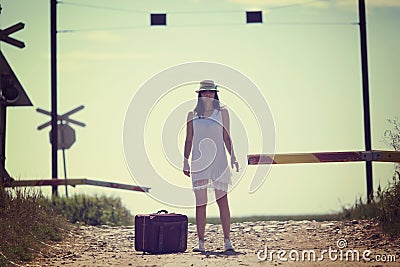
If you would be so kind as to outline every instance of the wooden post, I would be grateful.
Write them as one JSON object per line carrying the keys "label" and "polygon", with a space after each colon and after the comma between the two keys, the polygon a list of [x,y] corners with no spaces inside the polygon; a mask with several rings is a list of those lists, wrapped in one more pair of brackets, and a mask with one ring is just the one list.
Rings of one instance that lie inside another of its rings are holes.
{"label": "wooden post", "polygon": [[[50,0],[50,5],[51,27],[50,32],[51,30],[51,120],[52,132],[51,137],[52,143],[51,141],[52,148],[51,152],[52,160],[52,179],[57,179],[58,177],[57,159],[58,143],[58,135],[57,124],[58,120],[57,113],[57,0]],[[52,186],[52,192],[53,196],[58,196],[57,186]]]}
{"label": "wooden post", "polygon": [[[371,130],[370,115],[369,92],[368,65],[367,50],[367,38],[366,29],[365,0],[359,0],[359,17],[361,52],[362,78],[363,100],[364,127],[365,148],[366,152],[372,149],[371,140]],[[366,172],[367,194],[367,200],[369,204],[373,199],[373,179],[372,162],[367,160],[366,165]]]}

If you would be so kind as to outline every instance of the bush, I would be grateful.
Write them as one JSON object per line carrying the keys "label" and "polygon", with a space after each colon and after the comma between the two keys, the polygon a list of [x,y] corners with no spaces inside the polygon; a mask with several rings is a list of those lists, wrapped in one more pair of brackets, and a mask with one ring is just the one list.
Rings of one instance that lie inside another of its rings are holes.
{"label": "bush", "polygon": [[[379,221],[383,229],[387,232],[395,235],[400,236],[400,165],[398,162],[395,166],[394,174],[392,178],[392,182],[389,183],[388,187],[383,190],[379,186],[373,202],[368,204],[362,202],[362,199],[358,200],[354,206],[348,209],[344,208],[342,213],[342,217],[348,219],[354,219],[377,218]],[[391,129],[384,132],[384,139],[388,145],[392,147],[395,151],[400,151],[400,124],[397,118],[388,120],[392,125]]]}
{"label": "bush", "polygon": [[[380,212],[378,217],[384,229],[389,232],[400,236],[400,165],[398,162],[395,166],[395,169],[393,177],[393,181],[390,185],[388,189],[383,192],[378,192],[379,204],[379,208]],[[397,151],[400,151],[400,124],[398,118],[393,119],[389,119],[388,122],[392,124],[391,129],[387,130],[384,135],[387,144]]]}
{"label": "bush", "polygon": [[11,189],[2,187],[0,182],[0,266],[6,266],[17,265],[13,262],[28,261],[32,260],[35,254],[43,248],[43,244],[49,241],[61,241],[63,233],[70,229],[72,225],[67,223],[67,220],[73,223],[81,222],[90,225],[132,225],[133,219],[129,211],[123,207],[119,198],[100,196],[96,196],[76,195],[70,198],[64,198],[53,197],[51,200],[43,196],[40,191],[35,191],[32,189]]}
{"label": "bush", "polygon": [[378,191],[378,210],[379,212],[377,216],[382,226],[385,231],[400,236],[400,173],[396,170],[395,174],[393,177],[393,181],[390,185],[388,189],[381,192]]}
{"label": "bush", "polygon": [[6,189],[0,185],[0,234],[1,238],[0,247],[0,266],[7,266],[13,261],[27,261],[32,260],[33,252],[41,249],[43,242],[52,241],[59,241],[62,237],[63,230],[68,228],[66,221],[61,217],[57,215],[48,208],[48,200],[36,191],[25,189]]}
{"label": "bush", "polygon": [[129,211],[124,207],[122,205],[120,198],[101,196],[73,195],[75,196],[69,198],[63,197],[54,197],[51,202],[51,207],[55,212],[64,216],[70,223],[82,223],[95,226],[98,225],[109,225],[113,226],[124,225],[133,225],[133,218]]}

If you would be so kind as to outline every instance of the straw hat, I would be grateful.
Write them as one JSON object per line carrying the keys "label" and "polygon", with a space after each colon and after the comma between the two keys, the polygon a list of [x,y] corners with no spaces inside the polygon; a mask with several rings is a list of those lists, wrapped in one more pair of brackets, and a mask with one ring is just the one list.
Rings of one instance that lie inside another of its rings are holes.
{"label": "straw hat", "polygon": [[204,80],[200,82],[200,86],[199,90],[194,91],[197,93],[199,93],[201,91],[214,91],[219,92],[216,85],[215,85],[214,81],[210,80]]}

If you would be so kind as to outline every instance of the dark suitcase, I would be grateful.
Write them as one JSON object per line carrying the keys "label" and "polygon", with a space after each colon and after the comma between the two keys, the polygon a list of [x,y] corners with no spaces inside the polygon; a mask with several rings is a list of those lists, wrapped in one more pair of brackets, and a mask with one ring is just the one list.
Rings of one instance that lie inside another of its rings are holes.
{"label": "dark suitcase", "polygon": [[188,219],[186,215],[170,213],[164,210],[158,212],[153,214],[139,214],[135,216],[135,250],[140,251],[147,252],[156,254],[161,253],[184,252],[187,247],[188,223]]}

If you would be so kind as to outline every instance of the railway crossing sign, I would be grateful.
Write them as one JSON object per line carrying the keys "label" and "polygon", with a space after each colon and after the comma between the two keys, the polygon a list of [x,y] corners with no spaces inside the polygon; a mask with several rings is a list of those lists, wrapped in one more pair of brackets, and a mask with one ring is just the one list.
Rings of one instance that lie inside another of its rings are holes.
{"label": "railway crossing sign", "polygon": [[[84,107],[83,105],[80,106],[62,115],[57,115],[57,118],[59,122],[64,123],[72,123],[83,127],[87,126],[84,123],[74,120],[68,117],[75,113],[85,108]],[[40,108],[37,108],[37,112],[50,116],[51,116],[51,112],[48,111]],[[38,126],[38,128],[36,129],[41,130],[51,125],[51,121],[50,121]]]}
{"label": "railway crossing sign", "polygon": [[3,30],[0,29],[0,41],[2,41],[19,48],[24,48],[25,46],[24,42],[18,40],[9,36],[11,34],[20,30],[24,28],[25,24],[21,22],[18,23]]}
{"label": "railway crossing sign", "polygon": [[[33,106],[30,100],[6,59],[0,50],[0,184],[4,181],[12,180],[5,167],[5,163],[6,129],[7,107],[14,106]],[[24,24],[20,22],[3,30],[0,28],[0,41],[2,41],[20,48],[22,48],[26,45],[21,41],[17,40],[9,36],[11,34],[24,28]],[[0,13],[1,11],[1,5],[0,7]]]}
{"label": "railway crossing sign", "polygon": [[[71,115],[83,109],[84,108],[83,104],[62,115],[57,115],[58,126],[56,127],[57,131],[57,150],[62,150],[63,154],[64,176],[65,180],[67,180],[66,165],[66,161],[65,150],[70,148],[76,140],[75,130],[67,123],[69,123],[78,125],[82,127],[87,126],[83,123],[69,118]],[[47,115],[51,117],[52,113],[46,110],[37,107],[37,112]],[[51,125],[52,121],[51,120],[39,126],[36,129],[41,130]],[[53,146],[53,128],[49,134],[50,142]],[[68,197],[67,181],[65,183],[66,195]]]}
{"label": "railway crossing sign", "polygon": [[[82,105],[62,115],[57,115],[57,120],[60,122],[57,127],[58,141],[57,148],[62,150],[68,149],[73,145],[76,140],[76,136],[75,131],[68,123],[75,124],[84,128],[87,124],[68,118],[73,114],[83,109],[85,107]],[[51,116],[51,112],[37,107],[37,112],[50,116]],[[51,120],[39,126],[36,129],[41,130],[51,125]],[[50,131],[50,142],[52,145],[51,135],[52,131]]]}
{"label": "railway crossing sign", "polygon": [[[58,141],[57,148],[60,149],[65,150],[63,149],[68,149],[73,145],[76,140],[76,136],[75,131],[72,127],[67,124],[59,124],[57,128],[57,132],[58,136],[57,141]],[[51,145],[52,143],[51,137],[52,135],[52,131],[51,130],[49,134]]]}
{"label": "railway crossing sign", "polygon": [[32,103],[23,88],[17,77],[13,71],[7,60],[0,50],[0,67],[1,73],[0,71],[1,85],[0,83],[1,91],[1,99],[7,107],[12,106],[32,106]]}

